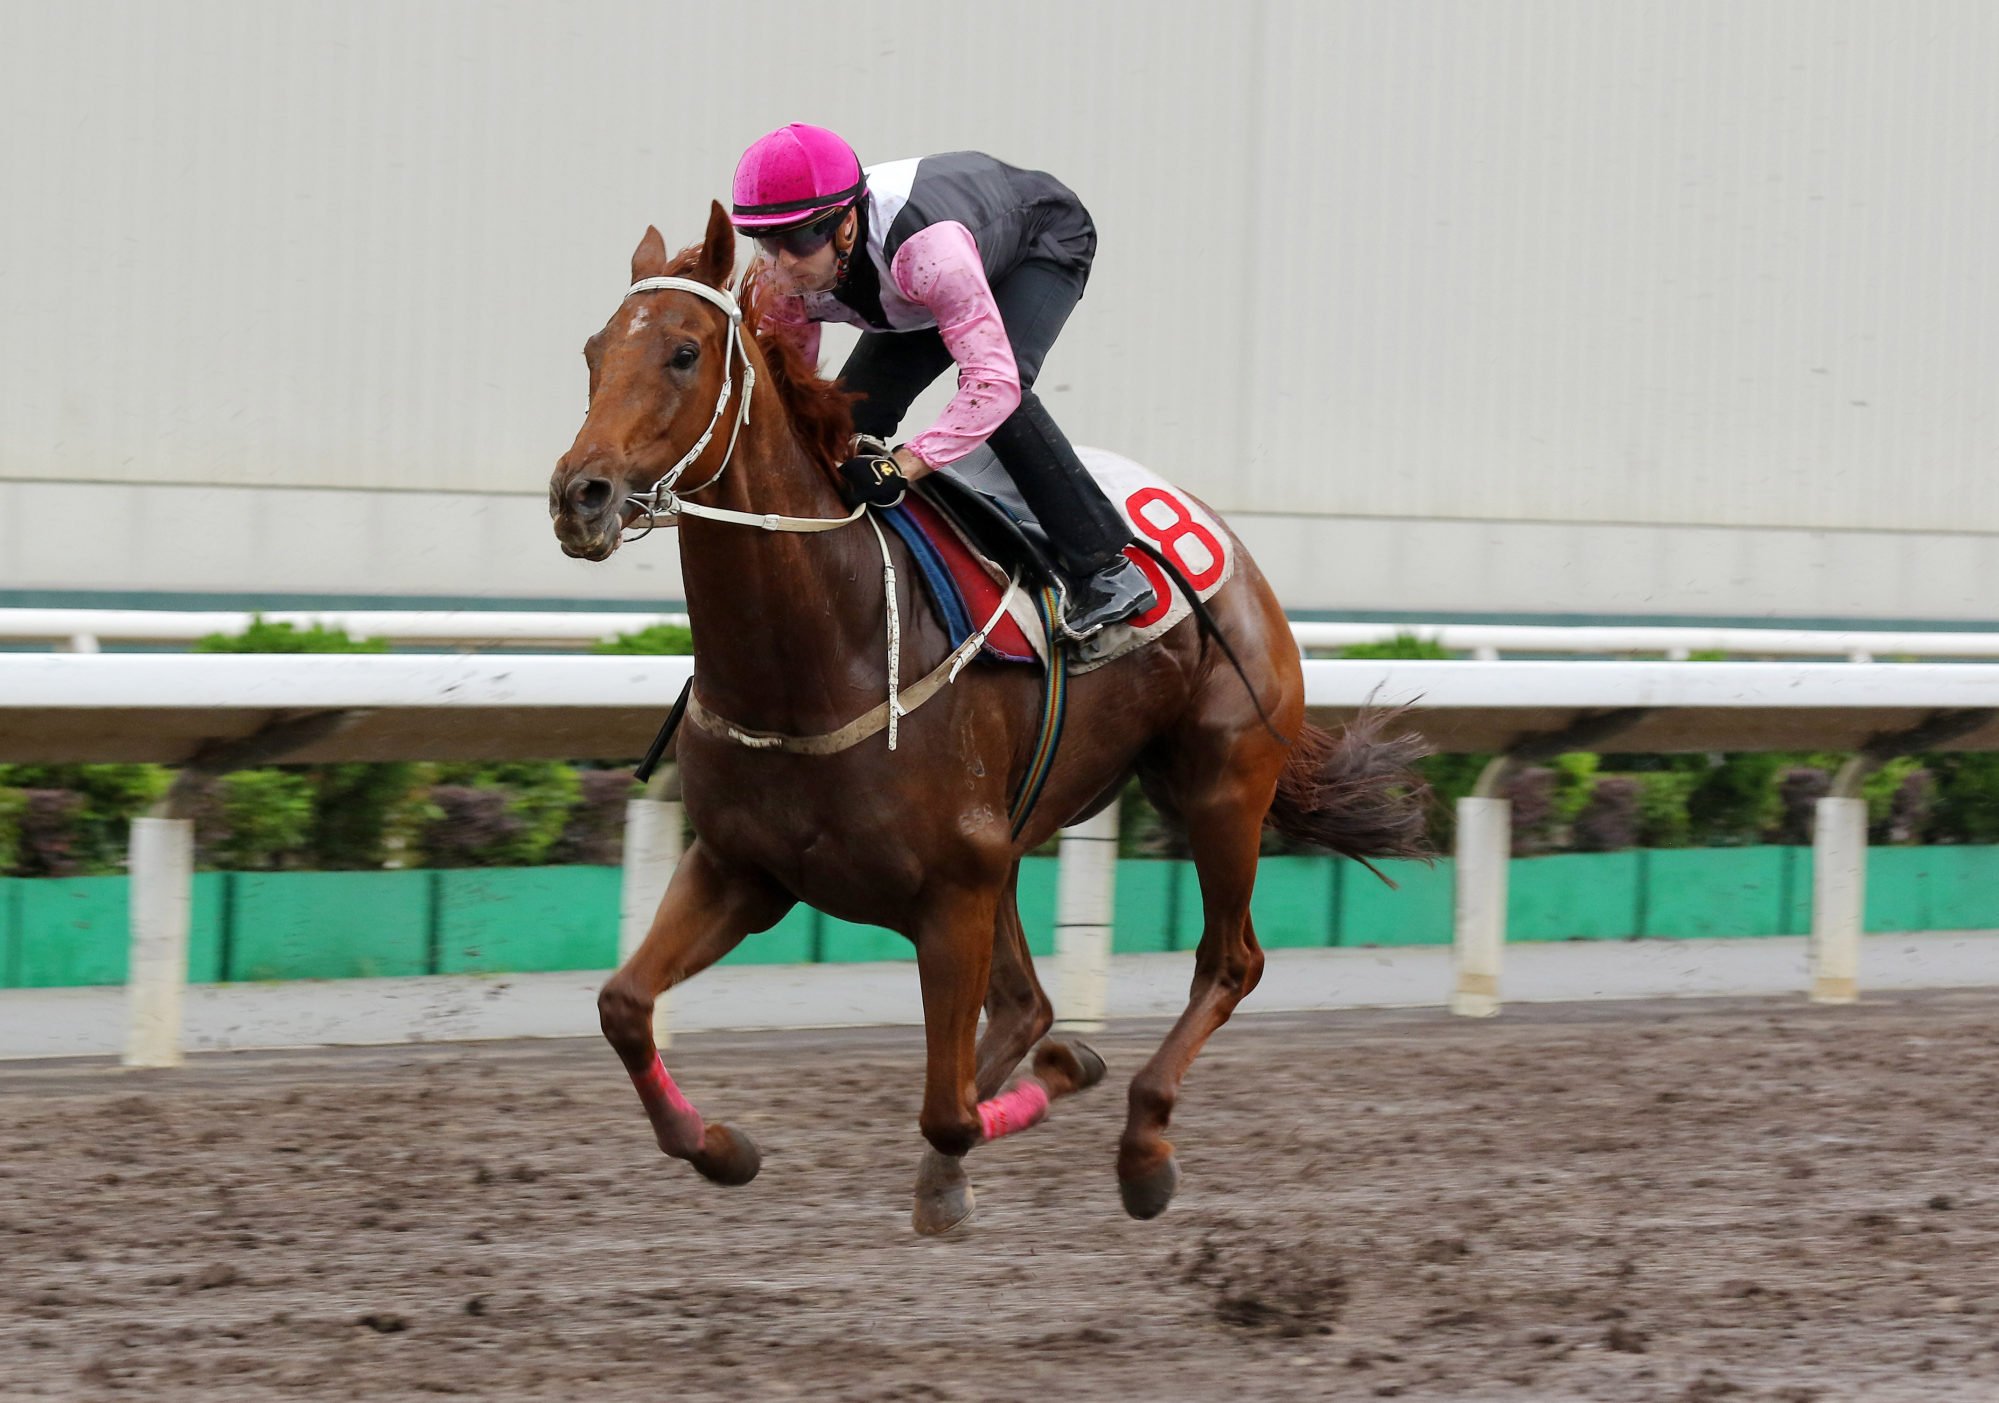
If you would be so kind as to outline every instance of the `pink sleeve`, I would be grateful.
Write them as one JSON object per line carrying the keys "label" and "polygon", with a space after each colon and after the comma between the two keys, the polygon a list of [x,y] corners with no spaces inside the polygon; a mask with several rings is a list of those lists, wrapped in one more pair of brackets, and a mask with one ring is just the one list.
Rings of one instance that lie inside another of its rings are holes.
{"label": "pink sleeve", "polygon": [[768,304],[763,313],[763,320],[773,328],[802,353],[808,365],[816,372],[821,348],[821,326],[804,315],[802,304],[797,298],[774,293],[766,293]]}
{"label": "pink sleeve", "polygon": [[1019,406],[1021,391],[1015,359],[972,234],[961,222],[940,222],[917,231],[899,248],[890,271],[903,295],[928,309],[959,369],[958,390],[935,424],[907,444],[925,462],[937,467],[959,460],[983,443]]}

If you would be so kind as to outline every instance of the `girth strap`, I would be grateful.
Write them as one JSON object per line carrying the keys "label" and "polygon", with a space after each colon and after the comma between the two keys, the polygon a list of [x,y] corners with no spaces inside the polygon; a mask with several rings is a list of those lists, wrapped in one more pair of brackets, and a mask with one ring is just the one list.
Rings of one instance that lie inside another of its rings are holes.
{"label": "girth strap", "polygon": [[665,722],[634,773],[635,778],[641,783],[649,781],[671,742],[685,714],[692,691],[692,679],[690,676],[672,707]]}
{"label": "girth strap", "polygon": [[1042,586],[1035,598],[1048,646],[1048,664],[1043,681],[1041,715],[1033,757],[1009,810],[1010,835],[1017,840],[1027,826],[1054,765],[1066,719],[1068,643],[1055,626],[1059,608],[1054,589]]}

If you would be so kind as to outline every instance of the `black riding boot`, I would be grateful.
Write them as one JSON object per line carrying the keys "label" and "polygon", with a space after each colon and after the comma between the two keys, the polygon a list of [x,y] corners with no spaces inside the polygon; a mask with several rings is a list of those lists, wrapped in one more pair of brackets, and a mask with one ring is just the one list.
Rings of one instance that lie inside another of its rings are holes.
{"label": "black riding boot", "polygon": [[1001,463],[1049,535],[1066,590],[1060,630],[1075,640],[1087,639],[1105,626],[1151,609],[1157,599],[1145,575],[1121,553],[1130,539],[1128,527],[1090,475],[1038,397],[1029,389],[1014,413],[988,439]]}

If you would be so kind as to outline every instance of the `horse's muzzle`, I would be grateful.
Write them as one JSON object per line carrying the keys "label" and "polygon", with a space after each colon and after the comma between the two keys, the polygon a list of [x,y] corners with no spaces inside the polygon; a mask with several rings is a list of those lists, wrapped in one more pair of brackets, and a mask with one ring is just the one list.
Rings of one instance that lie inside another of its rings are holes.
{"label": "horse's muzzle", "polygon": [[553,530],[564,553],[573,558],[601,561],[613,554],[620,543],[624,526],[622,511],[613,510],[588,518],[581,518],[566,510],[553,515]]}
{"label": "horse's muzzle", "polygon": [[584,472],[576,474],[562,487],[551,484],[549,504],[554,531],[566,556],[601,562],[616,551],[624,528],[624,514],[614,481],[607,476]]}
{"label": "horse's muzzle", "polygon": [[613,535],[607,543],[598,545],[573,546],[567,541],[561,541],[561,547],[565,555],[573,558],[599,562],[609,558],[616,550],[619,538]]}

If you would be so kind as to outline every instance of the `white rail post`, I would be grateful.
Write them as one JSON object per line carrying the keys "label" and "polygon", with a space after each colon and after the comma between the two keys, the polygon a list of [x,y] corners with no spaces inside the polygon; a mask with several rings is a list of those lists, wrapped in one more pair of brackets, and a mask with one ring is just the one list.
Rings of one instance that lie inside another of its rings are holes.
{"label": "white rail post", "polygon": [[1500,1011],[1499,985],[1506,926],[1510,848],[1510,800],[1474,796],[1459,799],[1456,809],[1457,823],[1453,963],[1454,977],[1449,1006],[1454,1015],[1490,1017]]}
{"label": "white rail post", "polygon": [[192,902],[194,839],[192,820],[168,818],[138,818],[133,821],[130,839],[130,951],[127,983],[128,1027],[124,1066],[142,1068],[174,1067],[181,1064],[182,1001],[186,982]]}
{"label": "white rail post", "polygon": [[1857,1001],[1857,978],[1865,898],[1867,849],[1867,808],[1865,799],[1837,796],[1818,799],[1815,810],[1813,923],[1810,945],[1810,1000],[1815,1003],[1845,1004]]}
{"label": "white rail post", "polygon": [[1114,905],[1120,805],[1115,799],[1100,814],[1062,832],[1059,850],[1056,931],[1056,1009],[1061,1026],[1081,1032],[1104,1027]]}
{"label": "white rail post", "polygon": [[[676,768],[668,767],[652,781],[645,796],[627,801],[622,875],[619,944],[619,964],[629,959],[643,941],[682,854],[683,810],[679,797]],[[670,993],[661,996],[654,1009],[655,1042],[663,1048],[670,1044]]]}

